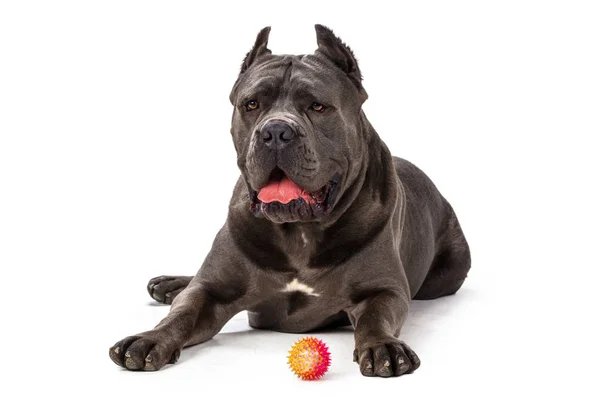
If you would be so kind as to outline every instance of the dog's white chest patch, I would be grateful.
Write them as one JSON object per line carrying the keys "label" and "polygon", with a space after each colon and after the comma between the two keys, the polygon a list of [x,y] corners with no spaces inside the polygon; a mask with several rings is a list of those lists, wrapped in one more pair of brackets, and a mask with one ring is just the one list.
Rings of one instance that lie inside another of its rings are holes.
{"label": "dog's white chest patch", "polygon": [[305,247],[308,243],[308,239],[305,233],[306,232],[302,232],[301,236],[303,243],[303,244]]}
{"label": "dog's white chest patch", "polygon": [[299,291],[311,296],[319,296],[319,294],[318,293],[314,293],[314,289],[303,283],[299,282],[297,278],[295,278],[284,287],[283,292],[292,292]]}

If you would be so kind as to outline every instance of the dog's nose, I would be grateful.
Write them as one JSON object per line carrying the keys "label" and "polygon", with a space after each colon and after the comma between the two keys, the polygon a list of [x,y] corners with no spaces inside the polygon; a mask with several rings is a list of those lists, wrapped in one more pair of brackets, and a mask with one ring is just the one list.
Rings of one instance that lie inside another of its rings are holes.
{"label": "dog's nose", "polygon": [[292,141],[296,135],[294,129],[288,124],[282,121],[270,121],[264,125],[260,133],[262,139],[267,146],[272,147],[281,147]]}

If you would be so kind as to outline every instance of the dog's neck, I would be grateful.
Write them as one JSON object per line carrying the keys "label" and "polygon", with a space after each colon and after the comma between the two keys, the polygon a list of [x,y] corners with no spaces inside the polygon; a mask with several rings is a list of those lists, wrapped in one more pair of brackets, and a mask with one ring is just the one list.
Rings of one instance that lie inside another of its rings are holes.
{"label": "dog's neck", "polygon": [[364,142],[367,150],[352,180],[348,182],[342,196],[328,217],[323,220],[324,227],[328,228],[337,223],[340,219],[358,212],[374,211],[380,214],[385,214],[393,209],[393,205],[387,204],[395,201],[394,196],[397,191],[397,180],[390,151],[367,119],[365,113],[361,110],[360,119],[360,134],[365,138]]}

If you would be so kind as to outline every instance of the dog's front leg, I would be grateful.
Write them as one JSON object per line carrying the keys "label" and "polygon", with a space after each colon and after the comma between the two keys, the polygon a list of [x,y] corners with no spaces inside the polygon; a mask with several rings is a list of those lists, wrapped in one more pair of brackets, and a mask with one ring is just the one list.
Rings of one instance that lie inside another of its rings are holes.
{"label": "dog's front leg", "polygon": [[[154,371],[159,369],[168,363],[174,363],[178,358],[182,348],[207,341],[219,332],[226,322],[235,315],[272,294],[268,278],[261,277],[237,248],[231,246],[231,235],[226,226],[218,234],[202,267],[186,288],[175,297],[169,313],[154,329],[122,339],[109,349],[110,358],[117,364],[130,370]],[[263,284],[257,285],[259,279]]]}
{"label": "dog's front leg", "polygon": [[401,327],[407,315],[410,300],[406,294],[393,291],[380,292],[361,301],[354,309],[350,310],[349,314],[355,328],[355,340],[354,361],[358,362],[362,374],[366,376],[379,376],[384,377],[397,376],[412,372],[418,368],[420,364],[419,358],[406,344],[398,339]]}
{"label": "dog's front leg", "polygon": [[242,310],[235,304],[219,304],[199,281],[193,280],[187,288],[175,298],[169,314],[152,330],[128,337],[116,343],[109,351],[111,359],[117,364],[130,370],[140,370],[151,371],[158,370],[166,364],[176,362],[182,348],[203,342],[213,337],[233,315]]}

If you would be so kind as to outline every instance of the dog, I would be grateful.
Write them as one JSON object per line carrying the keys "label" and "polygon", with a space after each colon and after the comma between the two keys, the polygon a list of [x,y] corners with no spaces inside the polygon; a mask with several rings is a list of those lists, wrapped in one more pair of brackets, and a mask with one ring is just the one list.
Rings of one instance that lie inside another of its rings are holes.
{"label": "dog", "polygon": [[315,25],[318,49],[309,55],[275,55],[267,48],[270,26],[259,32],[252,50],[247,53],[229,98],[234,107],[231,131],[241,175],[234,188],[227,218],[196,276],[161,276],[150,280],[147,289],[155,300],[171,305],[170,312],[154,329],[123,339],[109,349],[110,359],[128,370],[156,371],[168,363],[176,363],[182,349],[209,340],[237,313],[247,310],[250,327],[285,332],[301,333],[350,325],[354,328],[355,347],[353,357],[363,376],[393,377],[411,373],[421,366],[416,352],[398,338],[412,299],[432,299],[456,293],[465,280],[471,264],[469,247],[452,207],[420,169],[404,159],[393,157],[368,120],[361,106],[368,98],[354,53],[327,26]]}

